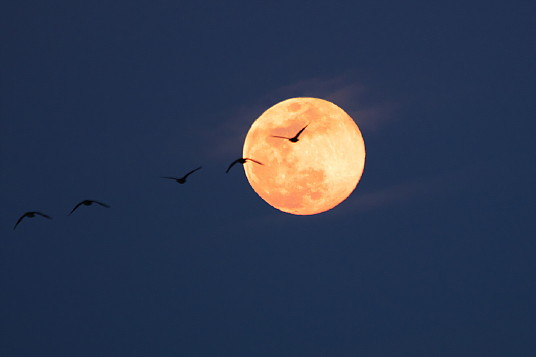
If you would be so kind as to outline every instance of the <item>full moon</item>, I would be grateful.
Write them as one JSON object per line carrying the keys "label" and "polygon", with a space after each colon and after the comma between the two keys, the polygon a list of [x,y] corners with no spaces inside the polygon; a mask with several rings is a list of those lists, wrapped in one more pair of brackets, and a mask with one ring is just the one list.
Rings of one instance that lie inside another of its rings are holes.
{"label": "full moon", "polygon": [[[259,161],[263,166],[250,161],[243,165],[248,181],[256,193],[270,205],[281,211],[297,215],[311,215],[321,213],[333,208],[346,199],[354,190],[362,175],[365,162],[365,147],[362,135],[354,120],[342,109],[329,101],[315,98],[292,98],[274,105],[263,113],[252,125],[245,139],[243,150],[243,157]],[[296,142],[289,140],[294,137],[302,130]]]}

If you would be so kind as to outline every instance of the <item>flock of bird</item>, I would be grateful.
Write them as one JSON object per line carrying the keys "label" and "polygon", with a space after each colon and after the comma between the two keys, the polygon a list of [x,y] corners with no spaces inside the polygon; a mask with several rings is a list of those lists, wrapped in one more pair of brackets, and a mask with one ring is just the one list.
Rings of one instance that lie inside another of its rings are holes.
{"label": "flock of bird", "polygon": [[[28,211],[19,217],[13,228],[14,231],[24,218],[32,218],[37,215],[48,219],[52,219],[52,217],[48,215],[41,212],[35,211]],[[93,200],[83,200],[75,205],[68,215],[69,216],[75,212],[81,205],[88,206],[96,204],[106,208],[110,208],[111,206],[105,203]],[[181,177],[177,177],[163,176],[161,178],[173,180],[180,184],[186,183],[188,176],[201,169],[201,166],[193,170],[192,170]],[[229,166],[226,171],[227,174],[235,164],[244,164],[248,161],[261,165],[264,164],[254,159],[248,158],[242,158],[242,157],[233,161]],[[277,136],[273,135],[270,137],[280,138],[285,139],[293,143],[299,142],[299,137],[309,124],[308,124],[300,130],[297,134],[292,137]]]}
{"label": "flock of bird", "polygon": [[[48,219],[52,218],[48,215],[41,212],[35,211],[28,211],[23,214],[17,221],[13,229],[14,231],[16,228],[23,219],[27,217],[32,218],[38,215]],[[74,207],[68,215],[70,216],[76,209],[82,205],[88,206],[93,204],[95,203],[104,207],[109,208],[111,207],[109,205],[102,202],[97,201],[93,200],[84,200],[75,205]]]}

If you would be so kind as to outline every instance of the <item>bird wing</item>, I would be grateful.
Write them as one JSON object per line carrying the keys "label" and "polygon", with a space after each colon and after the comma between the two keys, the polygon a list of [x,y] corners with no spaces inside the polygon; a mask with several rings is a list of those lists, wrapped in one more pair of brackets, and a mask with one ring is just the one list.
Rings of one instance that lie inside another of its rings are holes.
{"label": "bird wing", "polygon": [[51,219],[51,217],[47,215],[40,212],[34,212],[34,213],[39,215],[45,218],[50,219]]}
{"label": "bird wing", "polygon": [[109,205],[102,202],[96,201],[91,201],[98,204],[104,207],[109,208],[111,207]]}
{"label": "bird wing", "polygon": [[13,230],[15,230],[15,229],[22,220],[25,216],[26,218],[26,213],[24,214],[19,218],[14,226]]}
{"label": "bird wing", "polygon": [[199,167],[195,169],[187,173],[187,174],[183,176],[183,179],[186,179],[189,175],[202,168],[203,167]]}
{"label": "bird wing", "polygon": [[83,204],[84,201],[83,201],[79,203],[72,209],[72,211],[67,215],[71,215],[79,206]]}
{"label": "bird wing", "polygon": [[248,158],[245,159],[256,163],[261,165],[265,165],[264,164],[256,160]]}
{"label": "bird wing", "polygon": [[273,135],[270,137],[281,138],[286,139],[290,139],[290,138],[282,136],[277,136]]}
{"label": "bird wing", "polygon": [[160,177],[163,178],[176,180],[179,178],[173,177]]}
{"label": "bird wing", "polygon": [[295,138],[298,138],[299,136],[305,129],[309,124],[308,124],[300,130],[295,136]]}
{"label": "bird wing", "polygon": [[226,171],[227,174],[231,168],[237,163],[241,160],[239,159],[236,160],[231,163]]}

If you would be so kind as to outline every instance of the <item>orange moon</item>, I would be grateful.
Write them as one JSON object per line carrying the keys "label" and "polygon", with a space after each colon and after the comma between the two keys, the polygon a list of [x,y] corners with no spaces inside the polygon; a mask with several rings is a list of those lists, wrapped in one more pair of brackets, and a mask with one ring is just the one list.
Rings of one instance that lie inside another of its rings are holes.
{"label": "orange moon", "polygon": [[[270,205],[281,211],[297,215],[313,215],[332,209],[347,198],[356,187],[363,173],[366,153],[362,134],[353,119],[343,109],[328,101],[315,98],[291,98],[274,105],[263,113],[252,125],[245,139],[243,150],[243,157],[259,161],[263,166],[250,161],[243,165],[248,181],[256,193]],[[272,136],[294,137],[306,124],[296,143],[285,139]]]}

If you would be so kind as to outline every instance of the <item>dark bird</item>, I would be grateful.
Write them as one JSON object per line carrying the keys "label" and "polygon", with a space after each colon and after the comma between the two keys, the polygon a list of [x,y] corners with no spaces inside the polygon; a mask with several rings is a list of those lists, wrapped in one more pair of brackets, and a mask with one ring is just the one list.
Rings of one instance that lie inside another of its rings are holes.
{"label": "dark bird", "polygon": [[199,167],[189,172],[185,175],[184,176],[179,178],[175,177],[161,177],[163,178],[175,180],[176,182],[180,184],[184,184],[186,181],[188,176],[195,172],[196,171],[202,168],[203,167]]}
{"label": "dark bird", "polygon": [[98,201],[90,200],[84,200],[76,205],[68,215],[71,215],[78,207],[82,205],[89,206],[95,203],[104,207],[109,208],[110,208],[110,206],[104,203]]}
{"label": "dark bird", "polygon": [[227,174],[231,168],[236,164],[238,163],[243,164],[247,162],[245,161],[251,161],[258,164],[263,165],[262,163],[253,159],[247,158],[241,158],[237,159],[231,163],[226,171]]}
{"label": "dark bird", "polygon": [[32,218],[36,216],[34,215],[39,215],[45,218],[50,219],[51,219],[51,217],[47,215],[40,212],[33,211],[29,211],[29,212],[24,213],[18,220],[15,225],[13,229],[14,230],[21,221],[26,217]]}
{"label": "dark bird", "polygon": [[289,141],[294,143],[298,141],[299,141],[299,137],[300,135],[305,129],[309,124],[308,124],[300,130],[295,136],[290,138],[288,137],[280,136],[276,136],[272,135],[272,137],[281,138],[289,140]]}

